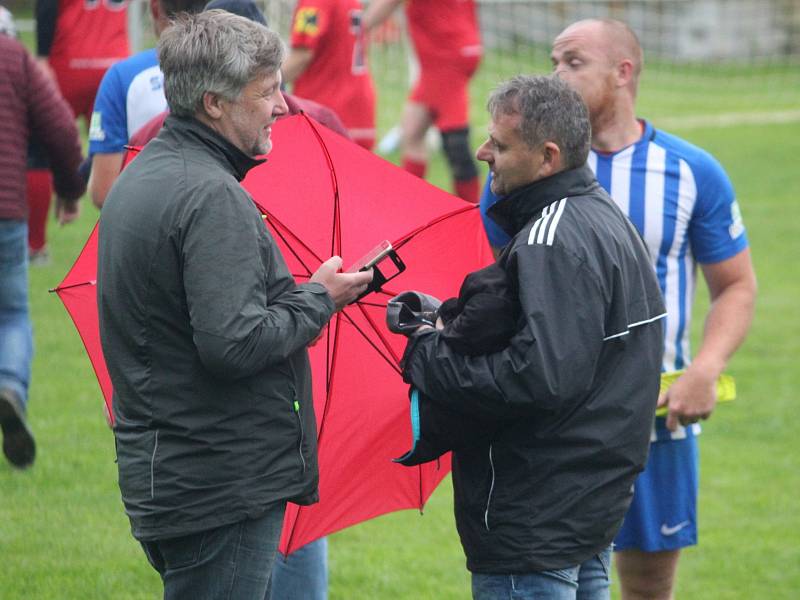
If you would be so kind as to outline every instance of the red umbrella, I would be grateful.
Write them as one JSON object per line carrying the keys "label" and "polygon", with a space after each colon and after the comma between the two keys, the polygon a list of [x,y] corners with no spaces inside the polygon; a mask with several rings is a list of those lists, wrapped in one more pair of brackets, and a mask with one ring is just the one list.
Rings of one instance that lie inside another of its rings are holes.
{"label": "red umbrella", "polygon": [[98,312],[96,294],[97,252],[98,236],[96,224],[72,267],[63,280],[54,290],[60,298],[72,319],[84,345],[98,380],[104,399],[103,409],[109,425],[113,425],[112,400],[112,385],[104,359],[100,341]]}
{"label": "red umbrella", "polygon": [[[286,554],[326,534],[391,511],[422,506],[449,469],[449,458],[409,469],[390,460],[403,454],[411,445],[407,392],[398,365],[406,340],[389,332],[385,324],[385,301],[402,290],[417,289],[444,298],[455,295],[465,274],[492,261],[476,207],[429,185],[316,123],[304,115],[279,120],[272,129],[274,148],[267,163],[252,170],[242,184],[252,194],[297,281],[305,281],[329,255],[341,255],[346,267],[387,238],[408,267],[379,292],[370,294],[333,317],[321,341],[310,349],[319,440],[320,502],[310,507],[288,506],[280,550]],[[80,331],[110,409],[111,387],[100,349],[94,281],[96,270],[96,231],[57,291]]]}

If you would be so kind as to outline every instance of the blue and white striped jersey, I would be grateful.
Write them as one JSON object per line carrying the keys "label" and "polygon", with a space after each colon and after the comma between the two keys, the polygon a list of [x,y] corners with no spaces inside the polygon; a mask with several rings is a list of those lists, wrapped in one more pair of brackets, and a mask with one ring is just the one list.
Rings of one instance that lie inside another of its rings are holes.
{"label": "blue and white striped jersey", "polygon": [[[715,263],[736,255],[748,246],[746,234],[732,185],[720,164],[707,152],[677,137],[654,128],[645,121],[643,134],[639,141],[617,152],[608,154],[591,151],[587,161],[599,182],[631,220],[645,240],[665,301],[668,314],[665,323],[665,347],[662,367],[665,372],[686,368],[691,359],[689,335],[698,263]],[[481,201],[481,208],[490,242],[496,246],[504,246],[508,237],[486,214],[486,210],[498,200],[490,193],[488,180]],[[700,427],[696,424],[687,430],[681,427],[671,434],[665,427],[665,419],[658,418],[652,440],[677,439],[699,433]]]}

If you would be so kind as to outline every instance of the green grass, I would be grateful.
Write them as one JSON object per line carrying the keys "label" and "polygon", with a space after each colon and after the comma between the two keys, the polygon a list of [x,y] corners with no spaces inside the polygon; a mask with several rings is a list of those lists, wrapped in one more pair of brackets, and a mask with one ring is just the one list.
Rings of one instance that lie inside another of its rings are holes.
{"label": "green grass", "polygon": [[[794,599],[800,586],[800,512],[796,507],[800,490],[799,439],[795,433],[796,401],[800,380],[795,363],[800,355],[800,316],[796,307],[800,293],[797,234],[800,140],[800,124],[738,126],[674,131],[712,151],[723,163],[734,181],[748,228],[760,289],[755,321],[750,337],[728,368],[738,381],[739,400],[723,408],[703,427],[699,546],[684,553],[676,597],[726,599]],[[102,416],[100,392],[79,339],[58,299],[46,291],[58,283],[79,251],[97,216],[87,200],[79,223],[66,228],[50,227],[49,239],[53,264],[31,270],[31,299],[36,345],[29,417],[37,437],[39,453],[34,469],[20,473],[0,462],[0,554],[5,563],[0,572],[0,599],[58,599],[159,598],[161,583],[130,534],[117,489],[112,436]],[[469,597],[469,580],[453,521],[449,478],[435,492],[422,516],[411,510],[376,519],[331,536],[330,599],[459,599]],[[643,89],[642,114],[656,118],[739,106],[735,92],[725,89],[700,97],[686,89],[680,102],[662,100],[658,86]],[[381,88],[381,131],[391,126],[405,90]],[[488,86],[473,92],[474,144],[483,136],[486,120],[483,107]],[[746,110],[777,110],[795,92],[787,88],[776,101],[750,102]],[[435,184],[449,186],[442,159],[436,157],[429,176]],[[707,302],[703,289],[698,291],[697,314],[703,315]],[[696,318],[695,337],[701,324]]]}

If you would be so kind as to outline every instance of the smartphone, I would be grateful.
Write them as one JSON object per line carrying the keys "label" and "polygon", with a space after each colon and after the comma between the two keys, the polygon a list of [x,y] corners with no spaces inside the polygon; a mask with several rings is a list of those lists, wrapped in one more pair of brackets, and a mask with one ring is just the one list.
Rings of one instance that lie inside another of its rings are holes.
{"label": "smartphone", "polygon": [[392,245],[388,240],[384,240],[348,268],[346,272],[351,273],[368,270],[377,264],[382,260],[389,255],[392,250]]}

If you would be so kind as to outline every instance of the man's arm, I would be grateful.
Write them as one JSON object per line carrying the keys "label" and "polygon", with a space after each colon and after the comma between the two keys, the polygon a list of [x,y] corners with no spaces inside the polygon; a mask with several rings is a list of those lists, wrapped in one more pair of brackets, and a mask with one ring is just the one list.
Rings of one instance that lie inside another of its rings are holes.
{"label": "man's arm", "polygon": [[367,32],[384,22],[405,0],[371,0],[368,5],[364,13],[362,20],[362,25],[365,31]]}
{"label": "man's arm", "polygon": [[290,51],[288,56],[281,68],[284,83],[290,83],[297,79],[309,66],[313,60],[313,52],[310,48],[300,47],[293,47]]}
{"label": "man's arm", "polygon": [[684,425],[702,419],[708,418],[714,409],[716,401],[716,381],[732,355],[745,339],[752,320],[756,293],[756,280],[749,249],[745,249],[731,258],[715,263],[701,265],[709,290],[711,305],[706,317],[701,345],[693,361],[684,374],[659,399],[659,406],[668,405],[667,427],[673,431],[679,423]]}
{"label": "man's arm", "polygon": [[40,141],[46,153],[53,176],[55,191],[64,203],[75,203],[86,190],[86,185],[78,170],[82,159],[80,138],[71,109],[57,89],[54,81],[44,73],[33,57],[26,52],[26,58],[29,80],[27,101],[29,122],[31,127],[32,137]]}
{"label": "man's arm", "polygon": [[91,158],[91,172],[89,182],[89,188],[93,202],[98,208],[102,207],[109,192],[121,169],[125,154],[125,146],[129,140],[129,133],[127,127],[127,108],[126,103],[127,91],[117,63],[105,73],[98,89],[94,104],[89,130],[89,154]]}
{"label": "man's arm", "polygon": [[88,185],[89,190],[93,204],[99,209],[102,207],[109,192],[121,169],[123,163],[124,153],[108,153],[106,154],[93,154],[91,161],[91,173]]}
{"label": "man's arm", "polygon": [[264,228],[263,219],[240,186],[221,181],[216,186],[210,185],[193,193],[192,209],[186,211],[179,227],[178,241],[182,258],[182,278],[196,349],[205,367],[220,377],[230,379],[248,376],[268,366],[279,364],[314,341],[335,311],[357,297],[371,279],[372,272],[338,273],[342,260],[336,256],[325,262],[306,284],[288,285],[288,272],[277,285],[278,273],[286,269],[279,251]]}

